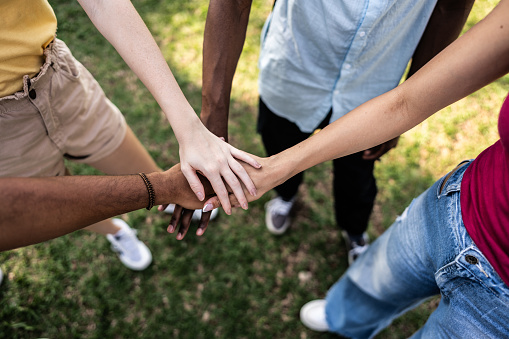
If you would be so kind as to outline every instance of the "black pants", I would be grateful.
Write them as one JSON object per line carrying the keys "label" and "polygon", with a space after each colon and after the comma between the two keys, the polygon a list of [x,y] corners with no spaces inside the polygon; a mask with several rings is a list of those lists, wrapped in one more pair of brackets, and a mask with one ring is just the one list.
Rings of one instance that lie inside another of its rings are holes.
{"label": "black pants", "polygon": [[[361,235],[367,228],[377,192],[376,181],[373,174],[374,161],[362,160],[362,151],[348,156],[333,160],[333,169],[334,179],[333,183],[336,221],[339,227],[352,235]],[[258,131],[261,135],[264,146],[268,155],[273,155],[293,146],[309,137],[312,133],[304,133],[295,124],[284,118],[278,116],[271,111],[260,98],[259,106]],[[285,200],[290,200],[297,193],[299,186],[303,180],[303,173],[301,172],[274,189]],[[322,128],[328,125],[332,113],[332,109],[328,116],[316,128]]]}

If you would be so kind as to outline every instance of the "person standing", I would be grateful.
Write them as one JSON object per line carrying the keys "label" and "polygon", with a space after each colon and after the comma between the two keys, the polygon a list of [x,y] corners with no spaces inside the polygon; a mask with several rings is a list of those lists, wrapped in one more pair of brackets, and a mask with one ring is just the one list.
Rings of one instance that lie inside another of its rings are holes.
{"label": "person standing", "polygon": [[[315,131],[337,120],[359,105],[397,86],[411,58],[410,76],[458,36],[473,4],[473,0],[458,1],[440,0],[418,1],[414,0],[336,1],[277,0],[263,28],[259,66],[259,113],[257,127],[268,155],[274,155],[306,139]],[[207,127],[218,136],[227,137],[228,106],[232,80],[243,44],[252,1],[227,1],[211,0],[204,34],[202,108],[201,117]],[[333,161],[335,210],[336,221],[344,236],[347,246],[349,264],[366,249],[368,244],[366,232],[377,192],[376,182],[373,173],[375,161],[396,145],[399,136],[375,147]],[[291,213],[304,175],[300,173],[275,188],[277,196],[266,204],[266,225],[271,234],[282,235],[291,224]]]}
{"label": "person standing", "polygon": [[[66,44],[56,37],[57,19],[48,0],[8,0],[0,2],[2,16],[0,62],[0,177],[62,176],[68,174],[63,158],[90,165],[105,173],[114,175],[161,171],[127,125],[120,111],[105,95],[100,86],[87,69],[75,59]],[[208,179],[227,213],[232,213],[224,181],[233,188],[243,208],[247,208],[247,202],[241,187],[241,181],[255,194],[255,187],[236,158],[258,166],[246,153],[238,150],[216,137],[205,128],[184,96],[152,36],[130,1],[124,0],[101,1],[79,0],[81,5],[99,31],[115,48],[149,90],[161,107],[174,131],[180,147],[181,169],[199,200],[205,199],[205,192],[196,172],[200,171]],[[107,219],[86,228],[107,236],[123,264],[132,270],[143,270],[152,262],[152,256],[146,245],[138,239],[134,230],[121,219]]]}

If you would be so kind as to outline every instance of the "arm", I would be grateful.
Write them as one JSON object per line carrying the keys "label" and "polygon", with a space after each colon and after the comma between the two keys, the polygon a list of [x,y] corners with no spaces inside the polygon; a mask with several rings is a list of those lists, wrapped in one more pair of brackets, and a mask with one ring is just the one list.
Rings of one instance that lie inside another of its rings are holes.
{"label": "arm", "polygon": [[[410,77],[429,61],[451,43],[458,37],[467,19],[475,0],[438,0],[424,32],[413,55],[410,68],[406,78]],[[397,145],[400,136],[398,136],[386,142],[365,151],[363,157],[366,160],[374,160],[379,158],[384,154]]]}
{"label": "arm", "polygon": [[438,0],[419,43],[413,55],[410,68],[407,77],[410,77],[457,38],[461,32],[471,10],[475,0]]}
{"label": "arm", "polygon": [[210,0],[205,29],[203,47],[203,74],[202,102],[201,119],[207,128],[216,135],[228,139],[228,120],[231,88],[235,70],[243,48],[252,0],[223,1],[219,0]]}
{"label": "arm", "polygon": [[205,175],[218,195],[227,214],[231,214],[231,209],[223,179],[231,187],[244,208],[247,208],[247,202],[241,187],[240,179],[245,184],[249,191],[255,194],[256,190],[250,178],[236,159],[244,161],[255,167],[259,166],[247,153],[240,151],[219,139],[205,128],[184,96],[151,34],[131,2],[127,0],[112,0],[108,1],[90,0],[79,0],[81,5],[99,31],[115,48],[127,64],[141,80],[154,97],[162,109],[174,131],[180,146],[179,150],[182,166],[182,171],[199,199],[204,200],[204,189],[196,173],[198,170]]}
{"label": "arm", "polygon": [[318,133],[295,146],[269,158],[261,160],[263,167],[261,171],[250,173],[261,194],[298,173],[317,164],[369,148],[400,135],[418,124],[439,110],[472,93],[509,72],[509,0],[502,0],[496,8],[481,22],[454,42],[405,82],[393,90],[371,100],[360,106],[328,126]]}
{"label": "arm", "polygon": [[[229,109],[231,88],[234,74],[243,47],[252,0],[227,1],[210,0],[205,28],[203,45],[202,98],[202,109],[200,115],[202,121],[209,131],[219,137],[223,137],[226,142],[228,139],[228,127]],[[182,218],[182,225],[189,224],[184,221],[191,219],[192,211],[182,210],[181,206],[177,206],[170,223],[175,225],[169,231],[173,233],[180,218]],[[197,235],[206,229],[211,213],[203,213]],[[179,232],[185,236],[187,229],[181,226]],[[184,238],[178,235],[177,239]]]}
{"label": "arm", "polygon": [[[0,251],[37,243],[61,236],[112,216],[147,207],[148,203],[148,194],[146,186],[140,176],[136,175],[127,176],[76,176],[45,178],[0,178],[0,190],[2,194],[0,201]],[[156,200],[154,204],[176,203],[189,208],[200,208],[203,203],[199,201],[189,187],[185,178],[180,170],[180,166],[176,165],[166,172],[157,172],[146,175],[153,186]],[[208,192],[212,193],[211,187],[204,182]],[[218,202],[216,198],[216,207]]]}

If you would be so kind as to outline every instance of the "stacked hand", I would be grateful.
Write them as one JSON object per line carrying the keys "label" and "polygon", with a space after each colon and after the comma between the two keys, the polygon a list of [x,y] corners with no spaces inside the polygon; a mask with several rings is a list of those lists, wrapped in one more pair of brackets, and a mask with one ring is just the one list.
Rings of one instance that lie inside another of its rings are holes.
{"label": "stacked hand", "polygon": [[[199,180],[205,189],[206,199],[204,203],[199,201],[194,195],[180,170],[180,164],[173,167],[167,172],[171,172],[173,176],[171,180],[178,184],[178,195],[175,200],[176,206],[168,227],[168,232],[171,233],[175,232],[180,221],[180,226],[177,235],[178,240],[183,239],[190,227],[192,213],[195,209],[203,207],[203,211],[208,213],[203,213],[196,234],[199,236],[203,234],[207,228],[210,217],[210,211],[221,206],[221,202],[214,192],[210,183],[203,176],[199,175]],[[243,168],[249,176],[257,189],[257,196],[250,194],[245,186],[243,186],[245,196],[248,202],[256,200],[268,191],[285,181],[289,175],[278,164],[277,156],[266,158],[262,158],[251,155],[252,158],[262,165],[261,168],[255,168],[243,162],[240,163]],[[228,197],[228,203],[233,207],[242,207],[237,199],[231,188],[227,185]],[[163,211],[167,205],[161,205],[158,210]]]}
{"label": "stacked hand", "polygon": [[231,206],[228,196],[229,193],[226,187],[228,185],[242,208],[247,209],[248,207],[247,200],[244,192],[243,187],[247,189],[248,195],[257,196],[256,188],[246,170],[241,164],[239,160],[246,163],[255,168],[259,168],[260,164],[255,161],[248,153],[237,149],[216,136],[209,131],[202,124],[194,129],[186,138],[184,142],[179,142],[180,148],[181,169],[191,188],[201,202],[205,197],[204,187],[198,176],[198,172],[207,178],[215,193],[219,199],[224,210],[227,214],[231,214]]}

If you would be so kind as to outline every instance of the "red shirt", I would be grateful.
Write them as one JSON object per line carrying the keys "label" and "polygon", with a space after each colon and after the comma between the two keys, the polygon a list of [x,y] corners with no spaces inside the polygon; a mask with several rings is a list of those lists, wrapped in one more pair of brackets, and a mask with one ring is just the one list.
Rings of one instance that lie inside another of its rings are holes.
{"label": "red shirt", "polygon": [[505,283],[509,286],[509,95],[502,105],[499,117],[498,125],[500,140],[485,150],[473,161],[464,174],[461,186],[461,205],[463,221],[467,231],[477,246],[482,252]]}

